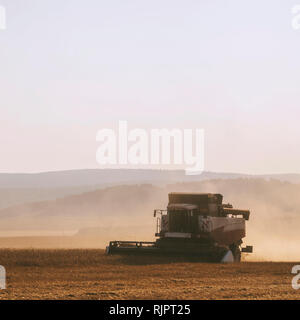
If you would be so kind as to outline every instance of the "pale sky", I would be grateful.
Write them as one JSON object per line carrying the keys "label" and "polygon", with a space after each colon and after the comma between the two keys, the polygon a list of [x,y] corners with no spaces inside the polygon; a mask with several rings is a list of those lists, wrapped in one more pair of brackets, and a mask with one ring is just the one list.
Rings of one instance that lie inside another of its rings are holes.
{"label": "pale sky", "polygon": [[300,31],[292,28],[292,9],[300,0],[253,0],[249,1],[231,0],[83,0],[0,0],[0,4],[6,8],[7,29],[0,32],[0,172],[34,172],[72,169],[97,168],[96,157],[97,143],[95,138],[98,130],[104,127],[116,127],[119,120],[127,120],[132,128],[205,128],[205,170],[213,171],[253,173],[300,173]]}

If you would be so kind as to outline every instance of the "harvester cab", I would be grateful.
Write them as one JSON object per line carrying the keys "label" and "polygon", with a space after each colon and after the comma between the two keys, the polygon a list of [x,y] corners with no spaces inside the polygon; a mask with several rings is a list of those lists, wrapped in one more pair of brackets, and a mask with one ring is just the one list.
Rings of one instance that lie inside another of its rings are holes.
{"label": "harvester cab", "polygon": [[112,241],[107,248],[107,253],[158,253],[182,255],[202,256],[210,260],[227,262],[240,261],[241,257],[241,252],[252,252],[251,245],[241,249],[242,240],[245,236],[245,221],[249,219],[250,211],[246,210],[234,209],[231,204],[223,204],[223,197],[221,194],[201,193],[170,193],[167,209],[163,210],[160,209],[154,210],[154,216],[157,218],[156,231],[155,235],[158,239],[154,242]]}

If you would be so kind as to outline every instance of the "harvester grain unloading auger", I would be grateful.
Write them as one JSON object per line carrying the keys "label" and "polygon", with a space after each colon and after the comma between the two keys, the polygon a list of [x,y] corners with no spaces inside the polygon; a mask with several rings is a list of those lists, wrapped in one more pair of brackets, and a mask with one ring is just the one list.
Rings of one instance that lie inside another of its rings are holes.
{"label": "harvester grain unloading auger", "polygon": [[187,255],[192,256],[203,257],[205,260],[219,262],[229,262],[240,261],[242,252],[252,253],[253,249],[252,246],[247,246],[241,249],[242,241],[246,234],[245,229],[245,221],[249,219],[250,211],[235,209],[229,204],[223,204],[223,197],[221,194],[201,193],[169,193],[169,205],[166,210],[155,210],[154,215],[157,219],[157,231],[155,235],[158,239],[154,242],[136,241],[111,241],[106,250],[107,254],[171,254],[179,256],[183,256]]}

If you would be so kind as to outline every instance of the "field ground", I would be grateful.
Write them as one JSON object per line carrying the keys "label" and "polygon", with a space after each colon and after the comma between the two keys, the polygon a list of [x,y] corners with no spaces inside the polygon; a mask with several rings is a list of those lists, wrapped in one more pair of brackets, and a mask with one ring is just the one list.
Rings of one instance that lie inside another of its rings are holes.
{"label": "field ground", "polygon": [[292,278],[291,269],[297,263],[246,262],[238,264],[211,264],[166,257],[144,257],[106,256],[103,250],[24,250],[0,249],[0,264],[6,268],[7,274],[7,290],[0,290],[0,299],[300,299],[300,291],[292,290],[291,283]]}

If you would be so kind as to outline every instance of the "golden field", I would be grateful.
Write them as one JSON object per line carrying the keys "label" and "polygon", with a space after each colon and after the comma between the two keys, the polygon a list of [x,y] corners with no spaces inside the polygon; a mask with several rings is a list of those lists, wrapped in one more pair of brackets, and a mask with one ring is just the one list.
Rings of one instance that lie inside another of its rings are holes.
{"label": "golden field", "polygon": [[132,256],[106,256],[103,250],[83,249],[61,250],[43,250],[39,249],[33,250],[0,249],[0,265],[5,266],[7,273],[7,290],[0,290],[0,299],[300,299],[300,290],[296,291],[291,286],[292,277],[291,270],[296,263],[288,262],[243,262],[239,264],[221,264],[203,263],[193,260],[188,261],[181,258],[168,257]]}

